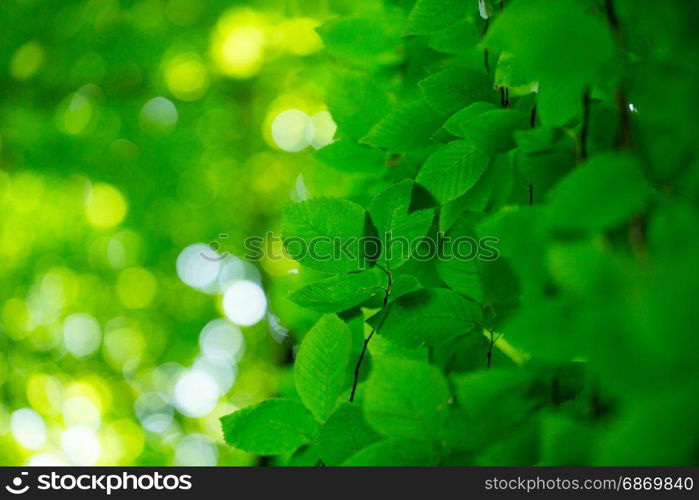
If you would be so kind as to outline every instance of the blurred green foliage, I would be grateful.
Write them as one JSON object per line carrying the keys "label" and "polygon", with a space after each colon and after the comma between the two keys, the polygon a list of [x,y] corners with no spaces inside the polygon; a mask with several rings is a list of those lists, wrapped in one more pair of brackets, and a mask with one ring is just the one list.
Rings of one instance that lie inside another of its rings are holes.
{"label": "blurred green foliage", "polygon": [[[350,10],[352,2],[333,1],[73,0],[54,2],[19,0],[0,4],[0,93],[0,372],[0,463],[171,464],[250,464],[255,458],[223,445],[217,417],[278,392],[278,373],[290,347],[285,330],[309,323],[308,314],[282,299],[299,278],[289,261],[266,261],[245,266],[245,275],[260,283],[270,300],[268,317],[243,330],[245,355],[222,366],[208,364],[200,333],[209,322],[224,316],[220,286],[201,291],[181,282],[176,263],[184,248],[199,242],[240,257],[245,237],[278,231],[282,205],[314,189],[344,194],[347,185],[323,174],[324,166],[310,162],[310,152],[330,140],[334,125],[325,111],[326,57],[314,28],[332,15]],[[177,381],[197,367],[209,369],[222,384],[209,411],[188,416],[174,393]],[[292,129],[285,143],[271,132],[274,119],[284,110],[296,110],[316,128],[312,138]],[[227,325],[229,337],[238,339],[239,329]],[[304,182],[315,177],[323,179],[311,189]],[[82,451],[70,444],[78,439],[87,443]],[[304,149],[294,155],[282,149]]]}

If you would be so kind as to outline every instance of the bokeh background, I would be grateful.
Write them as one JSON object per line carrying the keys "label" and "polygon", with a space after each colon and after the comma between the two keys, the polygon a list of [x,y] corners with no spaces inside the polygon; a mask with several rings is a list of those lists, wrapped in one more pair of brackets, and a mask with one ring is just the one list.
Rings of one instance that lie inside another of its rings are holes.
{"label": "bokeh background", "polygon": [[357,2],[334,0],[84,0],[14,0],[0,3],[0,345],[0,465],[252,465],[257,459],[223,444],[218,417],[284,390],[294,331],[303,331],[315,319],[283,298],[304,279],[288,259],[248,262],[241,260],[245,237],[278,233],[282,205],[319,193],[342,196],[362,187],[313,160],[312,152],[331,140],[335,126],[325,107],[326,80],[331,69],[314,28],[329,18],[348,13]]}

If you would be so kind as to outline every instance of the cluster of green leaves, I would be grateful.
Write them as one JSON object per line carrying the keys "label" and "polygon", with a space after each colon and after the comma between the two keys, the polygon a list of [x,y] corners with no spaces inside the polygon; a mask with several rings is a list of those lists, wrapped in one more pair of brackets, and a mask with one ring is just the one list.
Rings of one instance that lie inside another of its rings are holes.
{"label": "cluster of green leaves", "polygon": [[[315,259],[289,251],[306,268],[325,274],[289,296],[298,305],[324,314],[302,340],[294,366],[295,389],[277,399],[238,411],[222,420],[227,443],[251,453],[282,456],[280,463],[341,465],[696,464],[699,434],[696,424],[699,339],[696,334],[697,283],[699,174],[696,129],[687,110],[697,110],[699,74],[690,62],[699,47],[688,19],[698,12],[684,2],[640,2],[633,0],[420,0],[373,5],[318,29],[329,52],[339,60],[335,79],[326,102],[339,127],[336,141],[318,152],[317,160],[345,174],[372,176],[375,192],[344,199],[317,197],[289,206],[284,213],[284,238],[309,242],[318,236],[345,239],[377,235],[383,244],[378,255],[365,255],[358,244],[354,258],[331,259],[332,248],[319,246]],[[456,237],[498,237],[499,259],[456,260],[448,243],[430,260],[387,253],[386,233],[415,240],[440,233]]]}

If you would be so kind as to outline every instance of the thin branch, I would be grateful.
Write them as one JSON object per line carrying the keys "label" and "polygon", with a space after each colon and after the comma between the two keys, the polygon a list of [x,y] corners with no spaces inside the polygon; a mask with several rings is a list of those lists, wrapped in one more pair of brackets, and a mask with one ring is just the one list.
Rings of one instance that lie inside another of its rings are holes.
{"label": "thin branch", "polygon": [[615,36],[618,38],[620,37],[620,25],[619,20],[614,7],[613,0],[605,0],[605,8],[608,21],[610,25]]}
{"label": "thin branch", "polygon": [[[359,357],[355,366],[353,384],[349,400],[349,402],[353,402],[354,400],[359,380],[361,366],[367,351],[369,343],[375,332],[381,325],[380,323],[376,328],[372,328],[370,333],[365,340]],[[388,268],[385,269],[377,264],[380,269],[386,273],[387,277],[387,283],[383,300],[382,311],[386,308],[389,299],[392,283],[392,277]],[[383,317],[381,322],[383,322]]]}
{"label": "thin branch", "polygon": [[[617,107],[619,115],[619,128],[615,144],[617,148],[628,149],[632,148],[631,120],[628,100],[624,83],[620,83],[616,95]],[[614,6],[613,0],[605,0],[605,8],[607,20],[616,42],[617,46],[618,56],[623,69],[627,64],[624,37],[619,19]]]}
{"label": "thin branch", "polygon": [[[536,124],[537,112],[537,106],[535,101],[530,114],[530,128],[535,128]],[[534,201],[534,188],[533,183],[529,183],[529,205],[532,205]]]}
{"label": "thin branch", "polygon": [[349,398],[349,402],[353,402],[358,384],[359,376],[361,365],[366,353],[368,346],[369,342],[375,333],[375,329],[372,329],[370,333],[365,340],[363,347],[357,362],[355,366],[354,373],[354,377],[352,389],[351,394]]}
{"label": "thin branch", "polygon": [[583,117],[582,126],[580,134],[580,140],[579,153],[581,161],[585,161],[588,156],[587,144],[588,140],[590,115],[591,99],[590,89],[586,88],[583,95]]}
{"label": "thin branch", "polygon": [[[490,74],[489,52],[487,48],[485,48],[484,51],[484,63],[485,69],[488,74]],[[489,26],[489,19],[488,17],[485,21],[484,26],[483,33],[482,31],[481,38],[485,36],[488,30]]]}
{"label": "thin branch", "polygon": [[506,108],[510,108],[509,92],[509,88],[505,87],[500,87],[500,91],[501,107]]}

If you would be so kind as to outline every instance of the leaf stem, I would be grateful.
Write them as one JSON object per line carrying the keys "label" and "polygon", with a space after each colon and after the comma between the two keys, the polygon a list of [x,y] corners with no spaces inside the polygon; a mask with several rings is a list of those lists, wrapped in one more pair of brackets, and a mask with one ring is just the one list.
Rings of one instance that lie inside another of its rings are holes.
{"label": "leaf stem", "polygon": [[490,339],[489,346],[487,353],[487,367],[488,371],[491,367],[492,363],[492,355],[494,343],[494,338],[493,331],[489,330],[490,335]]}
{"label": "leaf stem", "polygon": [[489,370],[492,365],[492,357],[494,346],[497,341],[500,337],[500,334],[496,339],[494,330],[483,327],[489,332],[489,345],[487,353],[487,369]]}

